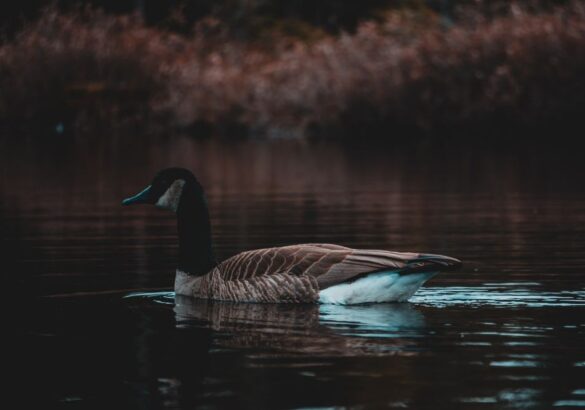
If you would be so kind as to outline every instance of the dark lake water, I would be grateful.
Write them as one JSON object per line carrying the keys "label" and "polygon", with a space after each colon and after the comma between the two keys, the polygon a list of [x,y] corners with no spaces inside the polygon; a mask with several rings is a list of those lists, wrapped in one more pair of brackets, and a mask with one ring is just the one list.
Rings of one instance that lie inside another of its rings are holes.
{"label": "dark lake water", "polygon": [[[585,408],[585,167],[577,152],[492,152],[437,149],[352,146],[329,143],[195,140],[187,137],[162,138],[125,136],[101,138],[6,138],[0,141],[0,242],[2,249],[5,313],[5,389],[24,407],[34,404],[42,408],[345,408]],[[192,168],[207,189],[218,259],[249,249],[306,242],[329,242],[354,247],[442,253],[464,260],[462,271],[436,276],[407,303],[353,306],[311,305],[270,305],[210,303],[183,298],[176,300],[171,291],[175,266],[176,242],[174,215],[149,207],[122,208],[119,200],[140,190],[160,168],[173,165]]]}

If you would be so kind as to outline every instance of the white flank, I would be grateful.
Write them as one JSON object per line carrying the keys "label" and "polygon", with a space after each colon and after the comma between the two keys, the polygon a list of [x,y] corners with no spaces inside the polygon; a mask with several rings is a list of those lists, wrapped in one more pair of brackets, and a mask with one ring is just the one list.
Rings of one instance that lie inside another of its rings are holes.
{"label": "white flank", "polygon": [[319,294],[319,302],[325,304],[339,304],[346,305],[368,303],[393,302],[405,302],[418,290],[421,285],[429,279],[437,274],[437,272],[420,273],[404,275],[400,275],[396,272],[390,271],[384,271],[371,274],[350,283],[341,284],[324,289]]}
{"label": "white flank", "polygon": [[176,179],[170,186],[167,190],[158,200],[155,205],[160,208],[170,210],[176,213],[180,199],[185,181],[181,179]]}

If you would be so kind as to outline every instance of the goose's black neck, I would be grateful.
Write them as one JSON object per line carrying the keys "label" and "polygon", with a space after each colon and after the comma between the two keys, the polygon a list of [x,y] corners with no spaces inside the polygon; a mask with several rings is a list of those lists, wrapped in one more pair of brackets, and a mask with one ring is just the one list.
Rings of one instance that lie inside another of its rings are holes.
{"label": "goose's black neck", "polygon": [[184,272],[196,276],[200,276],[207,273],[217,265],[213,254],[212,245],[210,220],[206,201],[203,192],[199,189],[188,182],[184,187],[177,210],[178,231],[179,241],[179,269]]}

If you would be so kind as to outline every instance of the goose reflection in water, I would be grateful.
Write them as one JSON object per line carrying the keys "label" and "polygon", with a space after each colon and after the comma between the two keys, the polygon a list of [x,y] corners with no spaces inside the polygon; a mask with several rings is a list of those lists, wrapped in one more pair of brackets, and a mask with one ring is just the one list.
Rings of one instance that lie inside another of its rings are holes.
{"label": "goose reflection in water", "polygon": [[[178,295],[174,297],[176,323],[178,328],[202,327],[209,328],[223,336],[220,342],[223,347],[269,347],[283,353],[310,353],[320,355],[384,355],[389,354],[412,355],[417,353],[416,338],[425,335],[425,320],[421,312],[414,306],[407,304],[378,304],[355,306],[323,305],[307,304],[301,305],[210,302]],[[171,294],[166,298],[169,303],[173,300]]]}

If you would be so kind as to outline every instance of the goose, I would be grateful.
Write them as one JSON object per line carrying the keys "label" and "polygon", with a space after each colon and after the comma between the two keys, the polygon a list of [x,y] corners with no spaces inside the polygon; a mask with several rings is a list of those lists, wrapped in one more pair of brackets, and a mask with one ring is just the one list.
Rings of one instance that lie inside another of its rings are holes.
{"label": "goose", "polygon": [[123,200],[122,205],[150,204],[176,213],[179,239],[178,263],[174,286],[175,294],[197,298],[236,302],[353,304],[392,302],[405,302],[428,280],[441,271],[454,271],[462,265],[457,259],[441,255],[380,250],[354,249],[339,245],[323,243],[309,243],[245,251],[218,263],[215,258],[212,247],[211,228],[207,203],[203,188],[192,172],[183,168],[168,168],[160,171],[146,188],[134,196]]}

